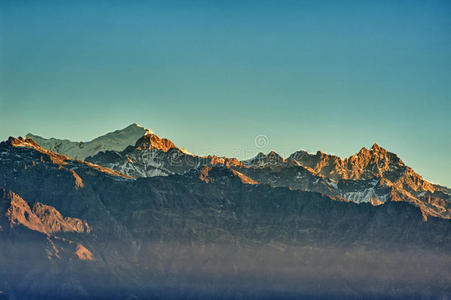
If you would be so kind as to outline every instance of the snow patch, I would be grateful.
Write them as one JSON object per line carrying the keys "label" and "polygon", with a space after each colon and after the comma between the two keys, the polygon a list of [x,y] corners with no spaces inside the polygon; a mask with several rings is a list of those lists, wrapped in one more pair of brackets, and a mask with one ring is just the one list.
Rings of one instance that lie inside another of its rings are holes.
{"label": "snow patch", "polygon": [[359,191],[351,192],[347,192],[342,194],[342,197],[356,203],[370,203],[371,198],[376,198],[385,203],[387,200],[387,195],[382,196],[378,196],[375,192],[374,188],[370,188]]}

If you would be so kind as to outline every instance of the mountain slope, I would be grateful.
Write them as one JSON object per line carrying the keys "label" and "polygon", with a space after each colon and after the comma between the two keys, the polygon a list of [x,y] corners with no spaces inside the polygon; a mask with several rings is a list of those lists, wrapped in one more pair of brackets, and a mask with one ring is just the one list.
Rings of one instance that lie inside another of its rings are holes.
{"label": "mountain slope", "polygon": [[101,152],[91,157],[86,158],[87,161],[104,166],[136,178],[142,177],[165,176],[172,174],[182,174],[191,169],[204,166],[221,165],[237,167],[245,165],[235,158],[229,158],[213,156],[198,156],[187,152],[182,148],[176,147],[170,140],[160,137],[155,134],[149,132],[138,140],[134,146],[129,146],[123,151],[109,151]]}
{"label": "mountain slope", "polygon": [[319,151],[315,154],[310,154],[304,151],[295,152],[286,159],[273,151],[267,154],[259,153],[256,157],[242,162],[234,158],[210,156],[199,156],[188,153],[167,139],[161,138],[149,132],[136,142],[135,146],[129,146],[123,151],[106,151],[87,158],[86,160],[137,178],[142,177],[165,176],[172,174],[183,174],[190,170],[206,166],[223,165],[236,170],[255,182],[269,184],[274,187],[287,187],[298,190],[319,192],[324,193],[340,201],[351,201],[357,203],[370,203],[374,205],[379,205],[391,201],[402,201],[411,203],[421,208],[426,216],[437,216],[445,218],[451,218],[451,204],[450,194],[447,188],[432,184],[425,180],[404,163],[397,155],[386,150],[375,143],[370,150],[363,148],[357,153],[345,159]]}
{"label": "mountain slope", "polygon": [[[320,193],[295,191],[285,188],[273,188],[268,185],[243,183],[244,178],[229,168],[213,166],[203,170],[192,170],[183,175],[160,176],[133,180],[78,161],[50,159],[59,155],[50,152],[44,153],[30,142],[13,138],[0,144],[0,186],[6,191],[6,209],[13,198],[21,197],[22,207],[33,207],[40,204],[53,207],[62,217],[83,220],[90,228],[89,232],[57,231],[58,238],[51,238],[61,257],[48,259],[46,249],[54,249],[44,233],[25,226],[11,226],[6,215],[2,217],[0,271],[15,275],[0,276],[0,289],[19,299],[39,295],[43,298],[92,298],[101,296],[110,299],[130,299],[205,298],[296,299],[303,297],[360,299],[365,298],[445,298],[451,296],[451,255],[451,225],[449,221],[431,217],[424,223],[421,210],[406,203],[391,202],[380,206],[340,202]],[[69,169],[75,170],[83,186],[78,185]]]}
{"label": "mountain slope", "polygon": [[[7,299],[29,299],[50,298],[56,293],[63,297],[79,297],[87,294],[77,277],[64,275],[64,269],[72,269],[81,268],[87,262],[92,262],[96,260],[92,253],[81,241],[83,235],[89,235],[90,229],[86,222],[76,218],[64,217],[55,208],[36,201],[31,209],[27,202],[14,192],[0,188],[0,242],[2,246],[0,250],[0,284],[1,296]],[[20,295],[16,293],[15,289],[21,289]],[[54,285],[57,281],[60,285]],[[66,289],[69,285],[71,290]]]}
{"label": "mountain slope", "polygon": [[47,149],[70,157],[74,159],[85,159],[86,157],[94,155],[99,152],[108,150],[121,151],[130,145],[134,145],[137,140],[149,131],[137,124],[132,124],[123,129],[108,133],[102,136],[96,138],[88,142],[76,142],[52,138],[48,139],[29,133],[26,136],[42,147]]}
{"label": "mountain slope", "polygon": [[256,157],[245,162],[249,168],[241,170],[243,173],[261,183],[267,183],[273,186],[283,186],[301,190],[322,192],[338,199],[360,203],[370,203],[374,205],[378,205],[391,201],[402,201],[411,203],[421,208],[427,219],[428,215],[451,218],[451,203],[450,194],[448,189],[428,182],[406,165],[397,155],[386,150],[375,143],[370,150],[363,148],[357,153],[345,159],[319,151],[315,154],[310,154],[305,151],[299,151],[292,154],[285,160],[273,151],[268,154],[259,153]]}
{"label": "mountain slope", "polygon": [[314,174],[326,178],[335,182],[341,196],[354,202],[372,202],[377,204],[384,203],[389,200],[394,201],[406,201],[416,204],[432,215],[439,215],[447,218],[451,217],[450,195],[448,190],[425,180],[404,163],[396,154],[390,152],[375,143],[370,150],[363,148],[356,154],[344,159],[318,151],[315,156],[304,151],[295,152],[289,158],[297,161],[302,165],[311,169]]}

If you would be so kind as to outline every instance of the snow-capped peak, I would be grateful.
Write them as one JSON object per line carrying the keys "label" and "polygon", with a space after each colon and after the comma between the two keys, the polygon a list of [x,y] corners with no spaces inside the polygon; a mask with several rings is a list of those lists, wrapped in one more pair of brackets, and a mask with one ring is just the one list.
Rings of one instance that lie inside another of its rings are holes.
{"label": "snow-capped peak", "polygon": [[87,142],[76,142],[66,139],[44,138],[37,135],[27,134],[27,137],[31,139],[40,146],[47,149],[70,157],[76,159],[84,159],[89,156],[93,156],[99,152],[108,150],[115,151],[121,151],[130,145],[134,145],[138,139],[147,134],[151,133],[151,131],[140,126],[139,124],[133,123],[125,128],[111,132]]}

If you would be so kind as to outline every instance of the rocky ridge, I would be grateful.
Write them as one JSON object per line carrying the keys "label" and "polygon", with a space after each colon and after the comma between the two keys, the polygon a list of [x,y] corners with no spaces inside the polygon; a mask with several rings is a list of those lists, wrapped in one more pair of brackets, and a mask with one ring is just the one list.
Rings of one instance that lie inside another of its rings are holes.
{"label": "rocky ridge", "polygon": [[137,178],[142,177],[165,176],[173,174],[183,174],[192,169],[201,168],[205,166],[226,166],[244,175],[256,183],[268,184],[274,187],[287,187],[298,190],[319,192],[324,193],[340,201],[349,201],[357,203],[370,203],[374,205],[379,205],[392,201],[405,201],[420,207],[424,212],[425,216],[439,216],[445,218],[451,218],[450,194],[449,189],[428,182],[406,165],[398,156],[375,144],[369,149],[363,148],[355,154],[345,159],[319,151],[315,154],[311,154],[305,151],[297,151],[285,159],[273,151],[267,154],[260,153],[254,158],[244,161],[233,158],[210,156],[198,156],[187,152],[167,139],[161,138],[152,133],[148,133],[131,146],[127,147],[124,151],[104,151],[86,159],[88,161]]}
{"label": "rocky ridge", "polygon": [[[377,298],[447,297],[451,295],[449,274],[451,241],[449,220],[431,217],[425,223],[421,210],[407,203],[391,201],[379,206],[341,202],[321,193],[301,191],[261,184],[248,184],[235,169],[221,165],[189,170],[183,174],[133,179],[48,152],[23,139],[12,139],[0,144],[0,184],[2,196],[0,267],[0,289],[14,298],[66,298],[89,299],[101,297],[112,299],[216,298],[220,297],[257,299],[272,298],[294,299],[302,297]],[[77,186],[71,170],[75,170],[84,186]],[[14,214],[8,213],[12,207],[18,207]],[[64,230],[69,225],[78,230]]]}
{"label": "rocky ridge", "polygon": [[142,177],[165,176],[173,174],[183,174],[189,170],[204,166],[209,166],[220,165],[230,167],[241,167],[245,165],[242,162],[235,158],[218,157],[214,155],[204,156],[200,156],[192,154],[183,149],[176,146],[170,140],[160,137],[155,134],[149,132],[138,140],[134,146],[129,146],[123,151],[107,151],[101,152],[93,156],[86,158],[87,161],[104,166],[136,178]]}

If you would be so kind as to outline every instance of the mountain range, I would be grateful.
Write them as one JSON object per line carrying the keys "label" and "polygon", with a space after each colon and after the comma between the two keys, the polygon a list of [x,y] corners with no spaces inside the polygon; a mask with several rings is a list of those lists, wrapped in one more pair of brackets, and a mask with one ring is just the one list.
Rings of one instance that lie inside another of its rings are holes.
{"label": "mountain range", "polygon": [[183,174],[194,167],[222,165],[233,169],[249,177],[256,182],[270,185],[274,187],[285,187],[306,191],[312,191],[324,193],[335,198],[358,203],[367,202],[377,205],[391,201],[404,201],[412,203],[421,208],[425,215],[439,216],[445,218],[451,218],[451,208],[449,204],[450,189],[426,181],[409,167],[396,155],[375,144],[369,150],[364,147],[357,153],[345,159],[319,151],[315,154],[311,154],[305,151],[297,151],[285,159],[273,151],[267,154],[260,153],[250,160],[240,162],[237,158],[218,157],[214,155],[200,156],[188,153],[170,141],[148,131],[137,140],[134,146],[130,146],[122,151],[103,151],[85,159],[88,161],[137,178],[142,177],[163,176],[173,174]]}
{"label": "mountain range", "polygon": [[451,298],[451,234],[449,189],[429,182],[416,173],[397,156],[376,144],[345,159],[318,151],[315,155],[299,150],[285,159],[275,152],[261,153],[246,161],[225,157],[195,155],[142,127],[133,125],[82,144],[63,140],[38,138],[32,135],[22,138],[11,137],[0,146],[0,297],[15,299],[171,299],[266,299],[331,298],[364,299]]}

